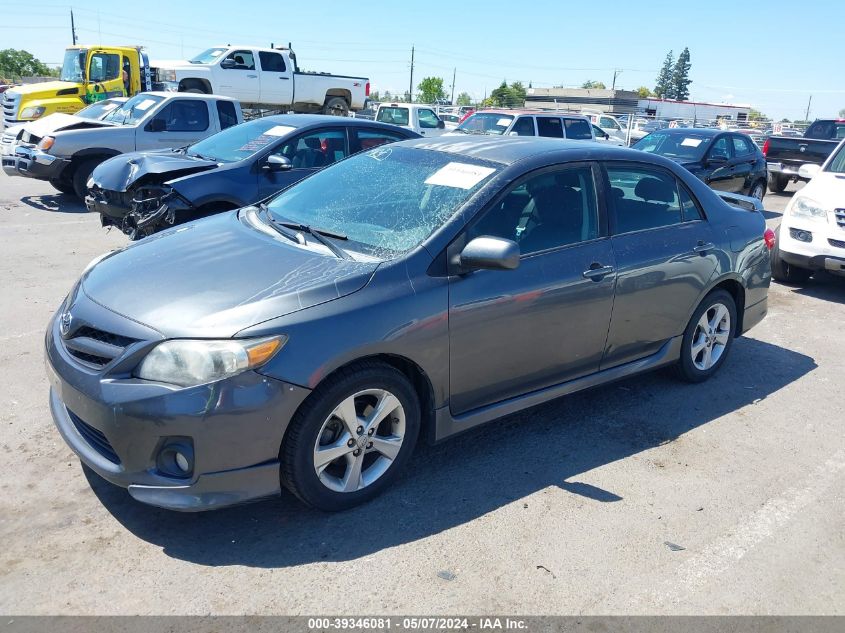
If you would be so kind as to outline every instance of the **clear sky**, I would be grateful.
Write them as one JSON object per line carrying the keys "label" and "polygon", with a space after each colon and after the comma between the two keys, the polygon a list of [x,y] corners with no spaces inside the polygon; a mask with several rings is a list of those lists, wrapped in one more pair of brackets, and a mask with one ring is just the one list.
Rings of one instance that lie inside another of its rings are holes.
{"label": "clear sky", "polygon": [[652,88],[661,63],[670,48],[677,54],[687,45],[691,52],[691,100],[750,104],[771,117],[803,118],[811,94],[810,118],[835,116],[845,105],[845,69],[841,52],[845,26],[845,0],[771,0],[749,3],[715,3],[654,0],[643,2],[453,0],[449,2],[385,0],[301,2],[258,0],[166,0],[118,1],[0,0],[0,48],[24,48],[46,63],[61,63],[63,49],[71,43],[69,9],[73,6],[80,43],[126,43],[146,45],[152,59],[185,59],[215,44],[230,43],[264,45],[292,42],[302,69],[370,77],[374,90],[403,93],[409,88],[410,48],[416,47],[414,85],[425,76],[440,76],[449,92],[456,68],[455,96],[464,90],[479,99],[505,79],[532,82],[535,87],[576,86],[591,78],[611,85],[614,69],[620,69],[616,87],[631,89],[644,85]]}

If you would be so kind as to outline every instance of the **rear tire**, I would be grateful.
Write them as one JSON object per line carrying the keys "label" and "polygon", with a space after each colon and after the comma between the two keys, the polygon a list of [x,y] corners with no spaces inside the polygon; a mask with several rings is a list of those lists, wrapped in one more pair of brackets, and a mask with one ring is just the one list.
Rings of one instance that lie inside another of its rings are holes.
{"label": "rear tire", "polygon": [[98,159],[90,159],[81,162],[75,169],[72,179],[72,184],[73,190],[77,197],[84,202],[87,191],[87,182],[94,170],[102,161]]}
{"label": "rear tire", "polygon": [[768,188],[770,192],[775,193],[781,193],[785,190],[788,185],[789,181],[789,177],[786,177],[775,174],[769,176],[768,183]]}
{"label": "rear tire", "polygon": [[328,99],[323,108],[323,114],[337,116],[348,116],[349,112],[349,106],[345,99],[341,97],[333,97]]}
{"label": "rear tire", "polygon": [[766,187],[765,183],[762,179],[752,184],[748,194],[751,198],[752,197],[756,198],[762,202],[765,195]]}
{"label": "rear tire", "polygon": [[75,195],[75,191],[72,182],[61,180],[54,179],[49,181],[51,185],[61,193],[71,195]]}
{"label": "rear tire", "polygon": [[204,90],[199,89],[195,88],[191,88],[184,91],[184,92],[188,93],[201,94],[206,94]]}
{"label": "rear tire", "polygon": [[682,380],[692,383],[698,383],[708,379],[721,367],[727,357],[733,343],[737,323],[736,304],[731,294],[724,290],[718,288],[707,295],[693,314],[683,336],[680,358],[675,371]]}
{"label": "rear tire", "polygon": [[[306,504],[325,511],[337,511],[353,507],[372,499],[393,482],[406,464],[414,448],[420,429],[420,404],[416,393],[405,375],[389,365],[374,361],[365,361],[340,370],[326,380],[312,392],[293,417],[280,451],[281,483]],[[368,424],[370,419],[374,422],[371,433]]]}
{"label": "rear tire", "polygon": [[788,263],[781,258],[779,248],[779,240],[780,226],[775,232],[776,237],[775,244],[771,252],[771,269],[773,278],[779,282],[791,284],[801,284],[807,282],[812,274],[811,270],[806,269],[794,266]]}

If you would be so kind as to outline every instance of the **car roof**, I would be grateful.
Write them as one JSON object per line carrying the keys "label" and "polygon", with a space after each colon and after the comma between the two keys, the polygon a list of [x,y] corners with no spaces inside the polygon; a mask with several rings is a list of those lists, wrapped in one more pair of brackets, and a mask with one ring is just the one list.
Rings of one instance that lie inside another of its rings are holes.
{"label": "car roof", "polygon": [[496,114],[517,116],[518,115],[535,115],[558,116],[564,116],[578,118],[587,118],[587,115],[575,112],[560,111],[536,109],[525,109],[489,108],[487,109],[477,110],[472,114]]}
{"label": "car roof", "polygon": [[215,94],[206,94],[186,92],[158,91],[147,91],[134,96],[151,95],[167,98],[181,98],[205,100],[226,101],[236,102],[238,100],[234,98]]}
{"label": "car roof", "polygon": [[724,130],[717,128],[663,128],[654,132],[675,135],[688,135],[693,134],[708,137],[713,137],[719,134],[730,132],[731,133],[745,133],[741,132]]}
{"label": "car roof", "polygon": [[410,131],[399,126],[375,121],[370,119],[347,117],[341,117],[319,114],[282,114],[263,117],[257,120],[269,121],[278,125],[285,125],[300,129],[319,126],[332,125],[351,127],[374,127],[394,131],[398,130],[408,134]]}
{"label": "car roof", "polygon": [[[560,152],[566,161],[589,160],[627,160],[652,162],[653,154],[647,154],[641,151],[583,140],[569,140],[539,137],[504,137],[485,135],[460,135],[456,134],[402,141],[401,144],[407,147],[444,152],[476,159],[508,165],[536,155],[554,152]],[[657,157],[662,165],[664,159]]]}

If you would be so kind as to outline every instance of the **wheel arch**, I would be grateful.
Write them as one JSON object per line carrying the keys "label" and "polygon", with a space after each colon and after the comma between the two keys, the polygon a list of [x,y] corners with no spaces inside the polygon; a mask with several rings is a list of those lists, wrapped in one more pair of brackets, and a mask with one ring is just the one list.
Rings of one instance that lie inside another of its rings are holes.
{"label": "wheel arch", "polygon": [[352,96],[351,91],[344,89],[337,88],[333,88],[326,91],[326,97],[324,101],[324,105],[328,103],[333,97],[340,97],[344,99],[351,108]]}
{"label": "wheel arch", "polygon": [[735,331],[735,337],[739,337],[743,330],[743,323],[745,304],[746,289],[738,275],[728,275],[717,280],[704,292],[695,306],[693,310],[697,309],[703,299],[709,294],[715,290],[721,289],[727,291],[735,301],[737,321]]}
{"label": "wheel arch", "polygon": [[[372,362],[381,362],[397,370],[407,378],[416,393],[420,403],[420,436],[431,442],[434,437],[435,423],[435,402],[434,389],[430,379],[424,370],[414,361],[404,356],[387,353],[377,353],[369,355],[362,356],[338,366],[321,378],[318,383],[310,387],[312,392],[320,387],[325,381],[339,372],[363,363]],[[289,424],[281,441],[283,446],[290,429]]]}
{"label": "wheel arch", "polygon": [[191,89],[195,89],[202,90],[203,93],[208,94],[212,94],[212,88],[210,83],[207,79],[201,78],[188,78],[180,80],[178,87],[178,92],[184,92]]}

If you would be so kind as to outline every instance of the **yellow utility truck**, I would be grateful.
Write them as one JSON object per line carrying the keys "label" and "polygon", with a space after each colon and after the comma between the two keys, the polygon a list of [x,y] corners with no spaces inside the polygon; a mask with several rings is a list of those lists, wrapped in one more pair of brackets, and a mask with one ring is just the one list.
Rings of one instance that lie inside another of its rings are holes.
{"label": "yellow utility truck", "polygon": [[139,92],[153,90],[153,75],[148,56],[141,46],[74,46],[66,49],[59,80],[18,86],[8,89],[2,96],[2,118],[5,127],[34,120],[53,113],[73,114],[87,105],[110,97],[133,96]]}

